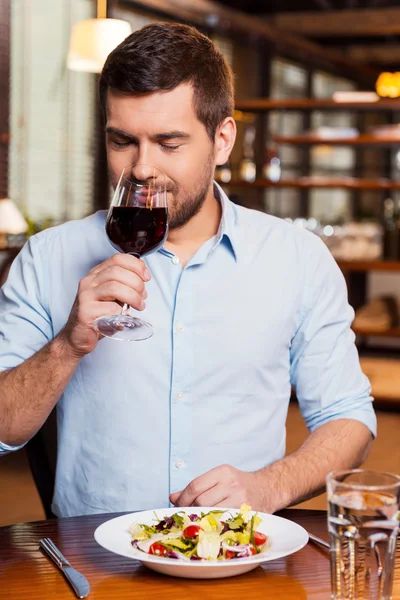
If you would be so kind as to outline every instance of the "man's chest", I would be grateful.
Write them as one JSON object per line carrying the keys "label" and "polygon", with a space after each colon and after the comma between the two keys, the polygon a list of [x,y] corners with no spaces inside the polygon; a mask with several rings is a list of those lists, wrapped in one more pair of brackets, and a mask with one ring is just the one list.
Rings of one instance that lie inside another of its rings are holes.
{"label": "man's chest", "polygon": [[208,390],[212,387],[232,393],[242,393],[255,380],[266,387],[272,378],[288,383],[291,341],[299,325],[300,311],[299,292],[291,278],[283,275],[281,269],[266,265],[262,274],[256,267],[227,263],[223,269],[207,270],[203,265],[184,270],[174,268],[159,270],[152,268],[152,279],[147,286],[148,294],[147,307],[139,316],[152,323],[156,333],[151,339],[131,344],[102,339],[92,355],[83,360],[80,368],[87,379],[96,379],[100,386],[107,386],[109,374],[121,374],[128,389],[141,389],[147,395],[157,390],[163,396],[176,387],[176,395],[183,389]]}

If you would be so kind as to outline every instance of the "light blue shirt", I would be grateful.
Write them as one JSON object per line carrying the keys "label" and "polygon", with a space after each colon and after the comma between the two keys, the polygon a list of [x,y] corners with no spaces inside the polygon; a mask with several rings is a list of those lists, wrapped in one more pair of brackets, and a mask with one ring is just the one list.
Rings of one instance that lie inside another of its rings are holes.
{"label": "light blue shirt", "polygon": [[[183,489],[192,479],[223,463],[245,471],[255,471],[285,456],[285,425],[292,384],[296,390],[303,416],[310,431],[334,419],[345,418],[363,422],[375,436],[376,424],[368,379],[362,374],[352,331],[353,310],[348,306],[345,280],[326,246],[315,236],[272,216],[234,205],[216,185],[215,192],[223,207],[219,233],[198,250],[183,270],[176,256],[163,248],[145,259],[153,278],[147,285],[147,308],[140,315],[155,326],[155,335],[150,340],[133,343],[102,339],[94,351],[82,359],[58,403],[58,459],[53,511],[60,516],[116,511],[127,511],[169,506],[169,493]],[[115,253],[105,234],[105,211],[47,230],[31,238],[12,266],[9,277],[0,294],[0,370],[14,368],[39,350],[63,328],[70,312],[80,280],[95,266]],[[0,453],[16,449],[0,443]]]}

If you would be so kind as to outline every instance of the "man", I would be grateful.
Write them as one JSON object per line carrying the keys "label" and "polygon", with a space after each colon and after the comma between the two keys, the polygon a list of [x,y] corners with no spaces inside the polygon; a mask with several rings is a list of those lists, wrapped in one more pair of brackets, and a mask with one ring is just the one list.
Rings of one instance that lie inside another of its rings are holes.
{"label": "man", "polygon": [[[245,501],[255,509],[272,512],[309,497],[321,490],[328,471],[356,467],[366,458],[376,426],[368,381],[361,372],[350,326],[354,313],[348,305],[344,280],[328,250],[318,238],[270,216],[233,205],[213,180],[214,166],[226,163],[235,140],[232,75],[223,58],[207,37],[184,25],[154,24],[132,34],[109,56],[100,79],[100,93],[106,119],[106,140],[111,179],[114,184],[124,166],[139,162],[154,165],[166,173],[169,191],[169,238],[162,249],[143,260],[114,252],[105,234],[105,212],[40,233],[29,241],[13,266],[0,298],[0,435],[2,452],[14,451],[36,433],[56,403],[58,416],[58,462],[53,510],[59,516],[166,506],[169,501],[177,506],[198,505],[239,507]],[[97,317],[119,311],[121,302],[142,313],[155,327],[154,337],[134,344],[99,338],[92,324]],[[302,413],[312,434],[293,455],[285,456],[285,424],[292,383],[296,389]]]}

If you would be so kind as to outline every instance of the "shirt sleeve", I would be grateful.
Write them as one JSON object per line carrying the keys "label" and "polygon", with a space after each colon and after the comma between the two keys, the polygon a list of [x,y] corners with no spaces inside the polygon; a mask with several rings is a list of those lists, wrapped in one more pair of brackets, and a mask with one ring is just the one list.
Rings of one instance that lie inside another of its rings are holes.
{"label": "shirt sleeve", "polygon": [[[7,280],[0,290],[0,371],[11,369],[22,363],[34,354],[53,338],[52,323],[46,303],[46,284],[47,278],[43,268],[43,249],[40,236],[35,236],[29,240],[12,264]],[[17,450],[23,446],[14,447],[0,442],[0,455]]]}
{"label": "shirt sleeve", "polygon": [[368,379],[361,371],[358,353],[355,343],[355,336],[351,328],[355,313],[348,303],[346,284],[343,275],[331,254],[322,241],[316,237],[310,241],[310,251],[307,262],[307,270],[305,278],[305,298],[301,323],[292,341],[291,350],[291,382],[296,392],[302,414],[309,430],[313,431],[325,423],[337,419],[354,419],[366,425],[376,437],[376,417],[372,406],[371,387]]}

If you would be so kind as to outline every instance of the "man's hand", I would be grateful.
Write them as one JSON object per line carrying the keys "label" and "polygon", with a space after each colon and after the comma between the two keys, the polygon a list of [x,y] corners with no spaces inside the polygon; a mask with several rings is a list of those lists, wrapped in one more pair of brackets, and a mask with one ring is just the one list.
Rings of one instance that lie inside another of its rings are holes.
{"label": "man's hand", "polygon": [[177,506],[221,506],[239,508],[243,502],[250,505],[252,509],[268,513],[272,513],[310,498],[324,491],[326,475],[331,471],[347,470],[358,467],[367,457],[372,443],[372,434],[364,424],[352,419],[338,419],[324,424],[312,433],[297,451],[253,473],[244,472],[228,465],[215,468],[195,479],[183,491],[170,494],[170,502]]}
{"label": "man's hand", "polygon": [[244,503],[250,505],[253,510],[262,510],[265,508],[264,493],[261,482],[260,472],[250,473],[242,471],[228,465],[222,465],[211,470],[195,479],[182,491],[174,493],[170,495],[170,501],[176,506],[223,506],[233,508],[239,508]]}
{"label": "man's hand", "polygon": [[92,269],[87,276],[80,281],[78,292],[67,323],[64,329],[60,332],[59,337],[75,355],[82,357],[92,351],[101,337],[93,327],[93,323],[98,317],[117,314],[121,313],[121,305],[126,303],[137,310],[144,310],[147,294],[144,283],[150,280],[150,275],[143,261],[128,254],[116,254]]}

